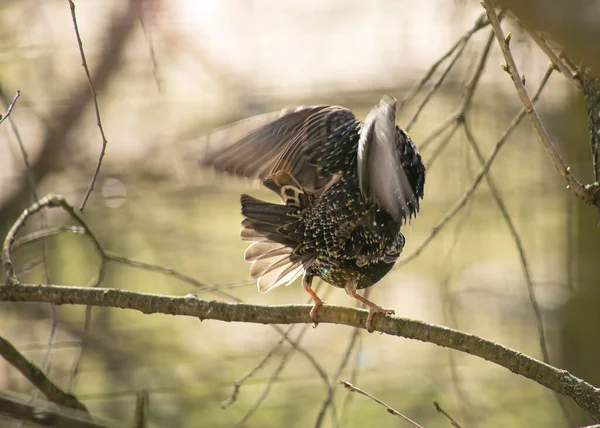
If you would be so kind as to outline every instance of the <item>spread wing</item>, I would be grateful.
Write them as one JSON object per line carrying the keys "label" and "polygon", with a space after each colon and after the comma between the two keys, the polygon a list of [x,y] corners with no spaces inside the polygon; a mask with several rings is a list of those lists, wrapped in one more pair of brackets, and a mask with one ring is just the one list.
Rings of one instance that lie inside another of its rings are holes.
{"label": "spread wing", "polygon": [[[312,193],[325,185],[328,180],[323,176],[319,163],[322,152],[332,131],[342,124],[356,119],[350,110],[336,106],[312,106],[299,108],[294,111],[260,116],[232,125],[210,136],[210,147],[200,163],[205,166],[211,166],[217,170],[239,176],[264,180],[282,171],[289,173],[305,191]],[[239,139],[240,130],[245,128],[247,133]]]}
{"label": "spread wing", "polygon": [[395,121],[396,111],[396,99],[386,94],[377,106],[373,107],[365,119],[358,146],[358,176],[360,188],[364,197],[375,202],[381,208],[387,212],[400,224],[413,213],[412,207],[418,202],[402,165],[401,153],[398,146]]}

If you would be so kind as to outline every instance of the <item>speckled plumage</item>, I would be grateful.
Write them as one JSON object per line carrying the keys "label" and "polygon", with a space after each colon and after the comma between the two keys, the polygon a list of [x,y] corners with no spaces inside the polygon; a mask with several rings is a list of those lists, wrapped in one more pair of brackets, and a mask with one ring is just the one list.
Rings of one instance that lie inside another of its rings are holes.
{"label": "speckled plumage", "polygon": [[303,284],[316,303],[310,316],[314,319],[317,309],[323,303],[310,287],[312,278],[319,277],[334,286],[344,288],[352,296],[367,304],[371,308],[367,328],[374,312],[389,312],[356,294],[356,290],[371,286],[388,273],[402,251],[405,239],[399,229],[405,220],[417,214],[425,180],[425,170],[418,152],[411,140],[395,123],[395,100],[386,95],[371,111],[363,123],[357,120],[349,109],[335,106],[302,107],[250,132],[230,146],[217,148],[206,155],[204,162],[219,170],[243,176],[262,179],[265,185],[281,197],[282,205],[264,202],[247,195],[241,197],[243,220],[242,239],[252,242],[245,254],[245,259],[251,263],[251,276],[258,279],[259,290],[264,292],[279,285],[289,283],[304,273]]}

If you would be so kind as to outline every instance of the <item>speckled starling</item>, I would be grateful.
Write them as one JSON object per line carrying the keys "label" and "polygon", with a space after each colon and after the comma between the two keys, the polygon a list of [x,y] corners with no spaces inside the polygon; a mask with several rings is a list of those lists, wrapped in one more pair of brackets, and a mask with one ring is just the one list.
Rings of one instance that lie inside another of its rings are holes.
{"label": "speckled starling", "polygon": [[303,273],[303,286],[315,302],[310,314],[313,323],[319,307],[324,303],[311,287],[312,278],[319,277],[334,286],[344,288],[347,293],[365,304],[370,309],[366,327],[370,332],[373,313],[395,313],[369,301],[356,292],[376,283],[390,271],[404,247],[405,239],[399,228],[404,222],[417,214],[424,189],[425,169],[418,151],[406,133],[395,124],[396,100],[387,94],[369,113],[362,124],[350,110],[339,106],[319,106],[301,107],[291,112],[283,112],[275,119],[254,129],[225,147],[220,146],[207,152],[202,162],[218,170],[240,176],[262,180],[265,186],[281,197],[282,204],[266,202],[245,194],[241,196],[243,220],[241,238],[252,243],[245,252],[245,260],[251,263],[250,275],[258,281],[258,289],[263,293],[283,284],[290,284]]}

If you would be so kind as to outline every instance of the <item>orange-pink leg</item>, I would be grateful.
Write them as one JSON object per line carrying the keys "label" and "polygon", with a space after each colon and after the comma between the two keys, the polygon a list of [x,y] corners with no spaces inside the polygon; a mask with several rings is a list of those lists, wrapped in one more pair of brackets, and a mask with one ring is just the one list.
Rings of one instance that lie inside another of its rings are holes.
{"label": "orange-pink leg", "polygon": [[396,312],[392,309],[387,309],[383,308],[372,302],[360,295],[356,291],[356,280],[351,280],[346,284],[345,290],[348,295],[358,300],[364,304],[369,308],[369,312],[366,323],[366,328],[369,333],[372,333],[374,330],[371,325],[373,316],[375,313],[394,314]]}
{"label": "orange-pink leg", "polygon": [[304,275],[302,282],[305,290],[310,294],[313,300],[314,305],[310,312],[310,316],[311,320],[314,324],[314,328],[319,324],[315,319],[316,314],[320,306],[327,303],[321,299],[315,292],[311,287],[312,277]]}

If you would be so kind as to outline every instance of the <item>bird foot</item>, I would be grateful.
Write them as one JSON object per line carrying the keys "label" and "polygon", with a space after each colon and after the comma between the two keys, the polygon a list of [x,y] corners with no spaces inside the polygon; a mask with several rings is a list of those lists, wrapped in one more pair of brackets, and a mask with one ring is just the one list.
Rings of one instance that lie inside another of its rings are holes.
{"label": "bird foot", "polygon": [[322,305],[327,303],[319,298],[318,300],[314,299],[314,305],[310,312],[310,316],[311,320],[313,323],[313,328],[317,328],[318,323],[315,318],[318,310]]}
{"label": "bird foot", "polygon": [[395,314],[395,310],[391,309],[386,309],[373,304],[372,306],[369,306],[369,312],[366,323],[366,328],[369,333],[372,333],[374,330],[371,325],[373,316],[376,313],[381,313],[394,315]]}

